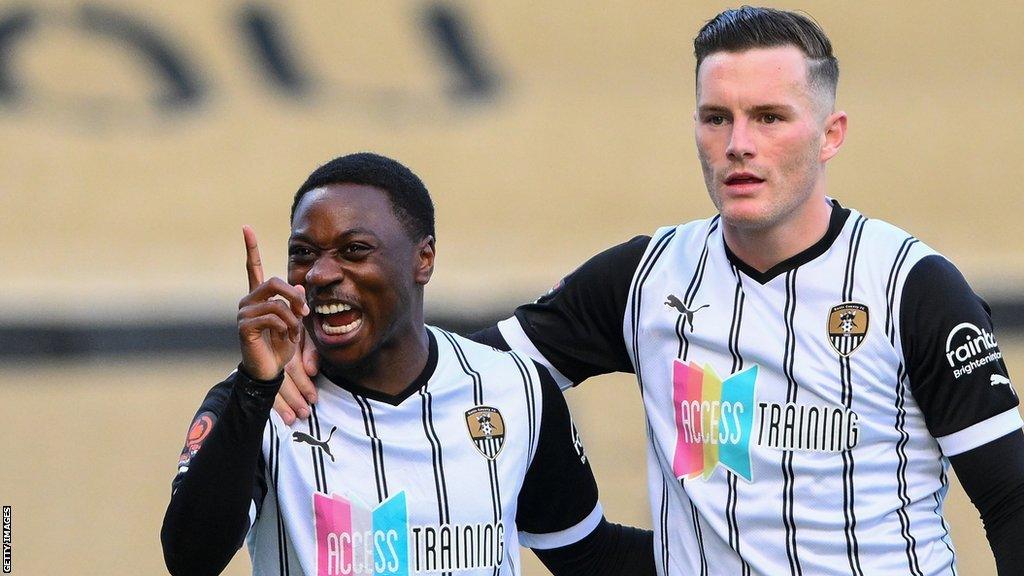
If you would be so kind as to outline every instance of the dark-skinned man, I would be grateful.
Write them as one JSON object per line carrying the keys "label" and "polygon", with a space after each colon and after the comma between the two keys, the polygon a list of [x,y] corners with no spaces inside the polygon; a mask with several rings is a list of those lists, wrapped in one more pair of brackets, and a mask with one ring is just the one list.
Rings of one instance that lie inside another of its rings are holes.
{"label": "dark-skinned man", "polygon": [[[239,302],[238,328],[242,359],[236,371],[210,391],[193,421],[161,533],[166,563],[172,574],[219,574],[247,538],[255,574],[520,575],[519,544],[531,547],[555,575],[654,574],[651,534],[605,522],[588,462],[560,391],[547,371],[522,355],[501,352],[423,323],[423,290],[433,273],[435,252],[433,204],[419,177],[394,160],[367,153],[340,157],[314,171],[294,196],[288,252],[288,280],[264,279],[255,234],[244,228],[250,293]],[[318,401],[305,421],[286,424],[271,408],[287,363],[295,354],[304,327],[319,355]]]}

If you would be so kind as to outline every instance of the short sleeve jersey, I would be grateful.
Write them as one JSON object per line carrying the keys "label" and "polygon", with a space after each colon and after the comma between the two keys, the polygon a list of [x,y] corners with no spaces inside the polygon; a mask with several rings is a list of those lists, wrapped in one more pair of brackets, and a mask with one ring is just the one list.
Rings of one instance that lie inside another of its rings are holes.
{"label": "short sleeve jersey", "polygon": [[550,366],[563,389],[597,373],[635,371],[643,397],[648,427],[648,477],[659,574],[950,574],[955,570],[955,553],[941,510],[947,487],[947,458],[1019,430],[1022,422],[987,308],[951,263],[905,231],[842,207],[834,201],[828,233],[814,246],[763,273],[737,259],[724,243],[719,217],[658,230],[652,237],[638,237],[594,257],[536,303],[521,307],[498,327],[508,344]]}
{"label": "short sleeve jersey", "polygon": [[[287,426],[273,410],[265,430],[248,541],[254,574],[383,575],[445,574],[458,575],[520,575],[519,544],[541,549],[570,545],[591,533],[603,516],[587,457],[559,389],[545,369],[519,354],[502,352],[430,326],[428,363],[421,376],[397,397],[383,395],[348,382],[318,377],[319,398],[308,419]],[[212,390],[195,420],[215,422],[232,383],[231,379]],[[180,474],[188,474],[188,446]]]}

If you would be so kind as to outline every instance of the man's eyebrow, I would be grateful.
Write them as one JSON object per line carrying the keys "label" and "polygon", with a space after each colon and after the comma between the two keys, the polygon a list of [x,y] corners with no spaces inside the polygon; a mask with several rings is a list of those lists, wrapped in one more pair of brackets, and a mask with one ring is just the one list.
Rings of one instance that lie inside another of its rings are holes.
{"label": "man's eyebrow", "polygon": [[792,112],[795,108],[788,104],[764,104],[755,106],[750,109],[753,113],[764,112]]}
{"label": "man's eyebrow", "polygon": [[[761,104],[752,107],[746,110],[751,113],[778,112],[792,112],[795,108],[789,104],[777,103],[771,103],[767,104]],[[717,112],[720,113],[731,113],[727,107],[711,104],[698,106],[698,112],[703,113]]]}
{"label": "man's eyebrow", "polygon": [[[355,227],[342,231],[335,235],[333,239],[336,240],[345,239],[353,236],[362,235],[368,235],[377,238],[377,235],[372,231],[368,229],[359,227]],[[292,233],[289,238],[289,242],[294,241],[307,242],[305,243],[316,244],[307,234],[300,230]]]}

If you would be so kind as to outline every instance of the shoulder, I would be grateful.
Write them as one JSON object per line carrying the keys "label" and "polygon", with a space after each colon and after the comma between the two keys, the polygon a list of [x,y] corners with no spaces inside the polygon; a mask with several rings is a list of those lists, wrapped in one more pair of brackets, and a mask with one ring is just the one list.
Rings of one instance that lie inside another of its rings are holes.
{"label": "shoulder", "polygon": [[433,326],[428,326],[437,340],[439,359],[448,356],[454,356],[457,361],[469,365],[478,370],[493,368],[507,367],[512,368],[518,365],[524,367],[533,365],[532,361],[512,351],[505,351],[486,344],[480,343],[458,334]]}

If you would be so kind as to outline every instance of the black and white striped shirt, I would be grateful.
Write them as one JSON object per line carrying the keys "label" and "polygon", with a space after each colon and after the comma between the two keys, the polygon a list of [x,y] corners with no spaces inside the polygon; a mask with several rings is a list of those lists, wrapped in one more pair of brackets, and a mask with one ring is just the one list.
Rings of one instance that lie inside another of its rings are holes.
{"label": "black and white striped shirt", "polygon": [[[543,550],[569,545],[587,536],[603,520],[594,480],[562,395],[546,370],[516,353],[505,353],[429,326],[429,356],[424,372],[398,396],[383,395],[345,381],[318,379],[319,398],[309,418],[287,427],[274,411],[264,429],[260,462],[256,474],[248,540],[254,574],[520,575],[519,544]],[[237,372],[210,392],[195,421],[217,423],[240,376]],[[175,487],[187,479],[192,451],[186,449]]]}
{"label": "black and white striped shirt", "polygon": [[949,262],[906,232],[833,203],[828,233],[814,246],[762,274],[736,258],[724,243],[719,216],[659,230],[651,238],[639,237],[594,257],[536,303],[523,306],[498,326],[507,344],[548,366],[563,389],[596,374],[614,371],[635,372],[645,404],[648,433],[648,479],[659,573],[704,575],[789,574],[955,574],[955,553],[941,510],[948,486],[947,459],[1021,429],[1022,421],[986,306]]}

